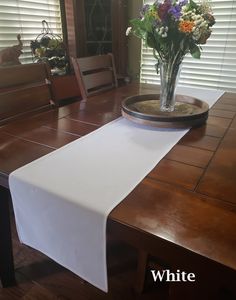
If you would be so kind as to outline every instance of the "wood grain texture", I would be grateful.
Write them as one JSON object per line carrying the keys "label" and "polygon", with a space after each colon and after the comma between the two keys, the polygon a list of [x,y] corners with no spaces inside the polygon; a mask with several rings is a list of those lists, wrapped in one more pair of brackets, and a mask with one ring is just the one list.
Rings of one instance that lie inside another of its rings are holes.
{"label": "wood grain texture", "polygon": [[30,63],[32,64],[28,64],[12,66],[7,67],[0,70],[0,89],[8,88],[8,90],[12,89],[12,88],[16,89],[20,86],[26,86],[30,84],[35,83],[41,84],[44,83],[45,85],[45,79],[49,77],[49,70],[46,64],[42,63],[40,64]]}
{"label": "wood grain texture", "polygon": [[212,151],[204,150],[198,148],[181,145],[179,144],[180,145],[175,145],[172,149],[166,156],[167,159],[173,160],[184,163],[194,166],[204,168],[206,167],[212,157],[214,153]]}
{"label": "wood grain texture", "polygon": [[[108,231],[114,240],[122,240],[136,248],[147,253],[173,270],[180,269],[196,273],[199,279],[196,285],[190,287],[183,285],[176,286],[171,285],[167,291],[168,299],[175,299],[173,295],[178,295],[179,299],[225,299],[235,299],[236,273],[235,247],[236,243],[235,220],[236,209],[235,196],[236,192],[235,188],[236,164],[235,156],[236,140],[236,118],[232,119],[222,115],[220,116],[209,116],[207,124],[201,127],[191,129],[186,135],[155,168],[111,213],[108,218]],[[156,85],[132,84],[105,92],[101,95],[92,96],[86,101],[82,101],[31,116],[16,122],[12,122],[0,128],[0,184],[6,187],[9,173],[18,167],[46,154],[75,138],[88,133],[120,116],[121,101],[130,95],[158,92]],[[135,280],[135,267],[128,269],[132,259],[127,259],[124,265],[124,273],[116,275],[109,271],[109,282],[112,291],[106,295],[56,264],[38,252],[22,245],[13,239],[14,254],[18,286],[15,290],[11,290],[6,299],[17,299],[16,295],[22,296],[28,294],[32,299],[42,294],[47,300],[47,289],[49,299],[56,296],[61,299],[133,299],[165,299],[157,288],[153,295],[150,291],[139,296],[135,295],[132,288]],[[235,105],[235,96],[226,93],[219,100],[217,110],[231,111],[225,109],[225,105]],[[129,256],[116,245],[110,253],[114,253],[116,247],[120,255],[110,260],[117,269],[121,260]],[[150,265],[143,267],[138,269],[150,272]],[[19,278],[19,274],[25,278],[26,286]],[[137,277],[143,283],[141,270]],[[221,297],[221,288],[228,292]],[[0,298],[4,294],[0,289]]]}
{"label": "wood grain texture", "polygon": [[1,173],[9,174],[17,168],[22,166],[44,155],[49,153],[55,149],[44,145],[41,145],[20,139],[16,137],[11,136],[4,133],[1,133],[0,139],[1,149],[0,161],[1,169]]}
{"label": "wood grain texture", "polygon": [[220,138],[215,137],[206,135],[196,129],[194,129],[186,135],[180,140],[179,144],[190,146],[198,148],[205,150],[214,151],[216,150],[220,142]]}
{"label": "wood grain texture", "polygon": [[98,126],[91,124],[83,122],[78,121],[73,119],[67,118],[63,118],[51,123],[50,123],[46,125],[47,128],[51,128],[55,130],[60,132],[64,132],[70,134],[78,136],[82,136],[87,134],[98,128]]}
{"label": "wood grain texture", "polygon": [[215,108],[211,110],[210,113],[211,116],[216,116],[226,118],[233,119],[236,113],[235,111],[227,110],[219,109]]}
{"label": "wood grain texture", "polygon": [[64,100],[70,98],[81,98],[80,90],[76,79],[74,74],[67,75],[61,76],[52,76],[51,79],[51,86],[53,98],[53,100],[57,105],[62,100]]}
{"label": "wood grain texture", "polygon": [[207,122],[206,126],[201,129],[199,127],[199,131],[202,131],[200,130],[204,129],[205,134],[211,136],[215,137],[222,138],[227,130],[228,127],[232,121],[231,119],[228,119],[220,117],[213,116],[209,116]]}
{"label": "wood grain texture", "polygon": [[230,128],[235,128],[236,130],[236,119],[235,117],[232,123],[231,122]]}
{"label": "wood grain texture", "polygon": [[49,73],[47,65],[43,63],[39,64],[30,64],[13,66],[0,69],[0,124],[3,124],[9,122],[9,120],[18,118],[27,114],[35,112],[35,111],[49,108],[52,100],[51,90],[49,85],[47,81],[49,78]]}
{"label": "wood grain texture", "polygon": [[235,94],[234,93],[230,93],[226,92],[227,93],[224,93],[223,97],[217,102],[220,104],[229,104],[235,106],[236,106],[235,98]]}
{"label": "wood grain texture", "polygon": [[216,128],[220,128],[224,129],[228,128],[229,124],[230,126],[231,120],[221,117],[213,116],[209,116],[207,121],[207,125],[209,124],[216,127]]}
{"label": "wood grain texture", "polygon": [[105,55],[100,55],[85,57],[78,58],[72,57],[72,62],[78,83],[83,99],[85,99],[94,94],[117,87],[117,78],[113,55],[111,54],[103,54]]}
{"label": "wood grain texture", "polygon": [[203,172],[203,169],[190,165],[166,159],[162,159],[154,169],[149,173],[148,177],[156,179],[162,181],[174,184],[175,185],[179,185],[187,189],[194,190]]}
{"label": "wood grain texture", "polygon": [[236,161],[235,149],[236,145],[236,129],[229,129],[218,150],[208,168],[205,174],[202,178],[197,190],[198,192],[236,204],[236,180],[235,182],[236,174],[236,167],[235,169]]}
{"label": "wood grain texture", "polygon": [[[80,137],[69,133],[54,130],[50,128],[46,127],[42,127],[31,130],[29,130],[23,133],[17,135],[17,137],[23,140],[28,141],[34,142],[38,144],[45,145],[48,147],[55,148],[53,149],[59,148],[73,141],[78,138]],[[10,134],[14,136],[14,132],[7,132]]]}
{"label": "wood grain texture", "polygon": [[[179,253],[191,251],[201,255],[200,260],[206,257],[214,260],[227,266],[233,269],[236,268],[235,254],[236,236],[235,229],[236,223],[235,212],[227,210],[227,208],[209,203],[205,197],[183,189],[172,184],[159,183],[152,179],[147,178],[134,191],[111,212],[110,218],[131,227],[138,228],[147,234],[146,239],[152,239],[152,242],[143,244],[143,249],[149,251],[149,253],[154,254],[161,258],[171,254],[172,243],[181,247],[178,249]],[[172,258],[164,259],[164,261],[169,261],[171,265],[182,267],[197,269],[199,267],[187,261],[181,262],[181,256],[174,256],[174,246],[173,251]],[[170,247],[169,253],[160,253],[159,243],[164,245],[166,240],[166,247]]]}
{"label": "wood grain texture", "polygon": [[214,108],[214,109],[227,111],[236,112],[236,102],[235,100],[235,105],[231,104],[226,104],[218,103],[213,106]]}

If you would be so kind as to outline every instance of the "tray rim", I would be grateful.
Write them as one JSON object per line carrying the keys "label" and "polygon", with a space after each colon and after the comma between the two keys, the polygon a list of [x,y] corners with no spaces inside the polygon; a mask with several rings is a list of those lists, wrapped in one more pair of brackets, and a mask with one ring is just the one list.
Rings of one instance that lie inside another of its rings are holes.
{"label": "tray rim", "polygon": [[174,128],[179,127],[183,128],[184,127],[199,126],[206,122],[207,118],[208,118],[209,106],[206,102],[199,99],[195,97],[179,94],[176,95],[176,101],[179,103],[188,103],[193,104],[194,101],[200,104],[198,107],[202,106],[202,110],[198,113],[193,114],[189,115],[171,116],[170,113],[166,112],[158,114],[147,114],[138,112],[133,110],[128,107],[128,105],[136,102],[141,102],[151,100],[155,100],[155,99],[159,100],[160,94],[154,93],[156,94],[143,94],[133,95],[128,97],[123,100],[121,105],[122,109],[122,115],[126,118],[134,122],[141,124],[153,126],[158,127],[172,127]]}

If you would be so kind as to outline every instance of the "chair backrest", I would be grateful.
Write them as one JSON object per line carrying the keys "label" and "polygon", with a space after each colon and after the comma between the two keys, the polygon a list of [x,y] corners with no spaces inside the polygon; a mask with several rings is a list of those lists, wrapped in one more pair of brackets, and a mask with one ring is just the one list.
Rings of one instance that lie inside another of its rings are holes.
{"label": "chair backrest", "polygon": [[50,84],[49,78],[50,74],[47,64],[41,63],[43,64],[28,64],[5,67],[0,68],[0,124],[4,124],[13,119],[18,118],[23,115],[32,113],[34,111],[45,109],[51,106],[52,100]]}
{"label": "chair backrest", "polygon": [[116,72],[113,55],[111,54],[107,54],[103,55],[99,55],[88,57],[75,58],[71,58],[75,73],[81,92],[83,98],[85,99],[91,95],[110,89],[117,87],[117,79]]}

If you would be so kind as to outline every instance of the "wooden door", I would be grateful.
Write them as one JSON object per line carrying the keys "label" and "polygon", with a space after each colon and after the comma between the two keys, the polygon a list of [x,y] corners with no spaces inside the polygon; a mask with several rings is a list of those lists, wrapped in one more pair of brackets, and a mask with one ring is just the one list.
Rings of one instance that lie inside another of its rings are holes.
{"label": "wooden door", "polygon": [[66,1],[65,12],[67,23],[67,34],[69,42],[69,52],[71,56],[83,57],[101,54],[113,53],[118,74],[126,75],[127,71],[126,69],[127,65],[127,38],[125,34],[127,26],[127,0],[83,0],[79,1]]}

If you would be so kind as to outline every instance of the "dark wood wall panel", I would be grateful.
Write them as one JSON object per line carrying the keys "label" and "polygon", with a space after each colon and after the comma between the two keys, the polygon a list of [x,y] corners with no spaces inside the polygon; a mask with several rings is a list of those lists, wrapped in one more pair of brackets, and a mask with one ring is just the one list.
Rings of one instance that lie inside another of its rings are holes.
{"label": "dark wood wall panel", "polygon": [[[105,5],[110,5],[111,12],[110,16],[111,20],[109,20],[107,30],[111,27],[112,31],[111,49],[107,50],[104,42],[104,49],[99,53],[93,53],[91,46],[92,40],[89,42],[88,31],[88,24],[94,23],[94,31],[98,30],[99,24],[95,22],[95,18],[98,17],[98,13],[100,13],[99,18],[102,19],[101,15],[103,11],[102,5],[106,2],[101,0],[102,3],[94,2],[94,6],[99,6],[91,10],[91,15],[89,9],[89,5],[93,8],[92,1],[88,2],[84,0],[77,1],[73,0],[64,1],[64,8],[65,12],[67,40],[69,56],[78,57],[82,57],[111,52],[113,53],[118,74],[125,75],[127,74],[127,38],[125,34],[127,26],[127,0],[114,0],[108,1]],[[107,18],[107,6],[104,10],[105,15],[104,18]],[[87,19],[89,14],[89,22]]]}
{"label": "dark wood wall panel", "polygon": [[77,41],[76,22],[74,6],[74,1],[72,0],[65,0],[64,3],[65,12],[67,32],[67,43],[69,55],[70,56],[76,57],[77,55]]}
{"label": "dark wood wall panel", "polygon": [[112,24],[113,38],[112,43],[113,53],[116,65],[117,71],[119,74],[126,75],[127,73],[127,40],[126,36],[127,22],[128,17],[127,15],[128,7],[127,0],[122,0],[118,1],[116,0],[112,0]]}

